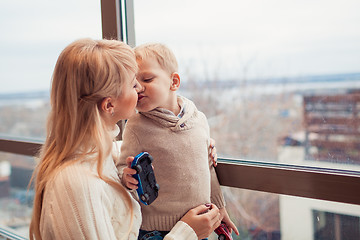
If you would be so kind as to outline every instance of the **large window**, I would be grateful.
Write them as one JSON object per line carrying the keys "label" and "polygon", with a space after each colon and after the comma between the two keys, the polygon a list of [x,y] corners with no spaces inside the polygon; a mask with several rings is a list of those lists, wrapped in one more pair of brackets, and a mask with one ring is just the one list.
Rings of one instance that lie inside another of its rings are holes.
{"label": "large window", "polygon": [[[297,196],[326,197],[330,192],[345,188],[345,182],[333,182],[331,174],[347,174],[350,170],[354,177],[359,176],[360,164],[360,32],[355,29],[360,28],[359,1],[351,0],[290,1],[280,0],[263,1],[243,0],[227,0],[223,1],[207,0],[191,1],[135,0],[134,4],[136,45],[148,42],[160,42],[169,46],[177,56],[181,81],[179,93],[193,100],[199,109],[207,115],[211,130],[211,135],[216,141],[219,155],[233,164],[240,164],[242,170],[249,170],[260,175],[251,176],[246,172],[232,170],[235,166],[227,167],[228,172],[220,171],[224,183],[251,189],[266,190],[281,193],[282,189]],[[358,206],[298,198],[233,188],[223,188],[230,213],[241,231],[243,239],[340,239],[343,233],[351,229],[353,236],[358,236],[358,228],[351,221],[358,221],[360,214]],[[328,172],[330,178],[326,180],[320,175],[311,175],[319,172]],[[263,167],[280,168],[285,171],[269,170],[263,171]],[[347,193],[339,196],[346,202]],[[312,185],[315,178],[319,185]]]}

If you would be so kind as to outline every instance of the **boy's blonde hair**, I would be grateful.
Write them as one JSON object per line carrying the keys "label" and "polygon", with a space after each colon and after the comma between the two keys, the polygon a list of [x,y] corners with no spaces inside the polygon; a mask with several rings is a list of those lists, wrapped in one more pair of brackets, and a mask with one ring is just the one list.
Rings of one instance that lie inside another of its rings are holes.
{"label": "boy's blonde hair", "polygon": [[138,46],[134,48],[135,52],[136,58],[137,61],[141,61],[150,57],[154,57],[162,68],[170,74],[171,74],[178,71],[178,64],[176,58],[174,54],[166,45],[159,43],[147,43]]}
{"label": "boy's blonde hair", "polygon": [[103,161],[111,153],[113,140],[101,116],[100,105],[103,99],[107,97],[118,98],[122,93],[122,88],[124,81],[129,80],[130,76],[136,73],[137,65],[133,48],[117,40],[102,40],[82,39],[74,42],[67,46],[59,56],[53,73],[50,98],[51,108],[47,123],[47,138],[40,152],[40,161],[34,172],[32,179],[35,183],[35,194],[32,219],[30,227],[30,239],[41,239],[40,230],[40,224],[43,196],[46,185],[63,167],[85,159],[97,163],[97,172],[99,177],[122,193],[131,210],[131,200],[125,190],[119,183],[102,175]]}

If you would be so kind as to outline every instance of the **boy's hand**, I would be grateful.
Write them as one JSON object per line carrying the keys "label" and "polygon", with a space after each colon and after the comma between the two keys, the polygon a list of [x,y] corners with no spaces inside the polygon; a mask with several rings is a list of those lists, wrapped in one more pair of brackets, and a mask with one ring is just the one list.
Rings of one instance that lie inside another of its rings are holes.
{"label": "boy's hand", "polygon": [[217,154],[215,144],[215,140],[211,138],[210,137],[209,153],[210,158],[214,161],[213,162],[214,167],[218,166],[217,165]]}
{"label": "boy's hand", "polygon": [[223,221],[227,226],[230,232],[231,232],[231,234],[233,229],[237,236],[238,234],[239,236],[239,232],[237,228],[233,222],[231,220],[225,208],[226,207],[224,207],[220,209],[219,208],[222,219],[222,223]]}
{"label": "boy's hand", "polygon": [[132,189],[133,190],[138,188],[137,183],[138,185],[138,182],[132,175],[136,174],[136,170],[131,168],[131,164],[134,159],[134,157],[128,157],[126,160],[127,166],[123,171],[122,182],[128,189]]}

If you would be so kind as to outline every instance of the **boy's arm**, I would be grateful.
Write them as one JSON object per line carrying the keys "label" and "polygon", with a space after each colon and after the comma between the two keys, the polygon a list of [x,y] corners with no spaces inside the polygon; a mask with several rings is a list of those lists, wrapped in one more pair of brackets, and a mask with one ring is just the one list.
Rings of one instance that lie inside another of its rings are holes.
{"label": "boy's arm", "polygon": [[208,124],[206,116],[202,113],[203,119],[203,125],[206,129],[208,137],[207,141],[208,153],[208,159],[210,174],[211,180],[210,185],[211,183],[211,203],[214,203],[219,209],[225,207],[225,202],[224,197],[220,188],[220,186],[215,170],[214,166],[216,166],[217,162],[217,157],[216,153],[215,140],[210,137],[210,128]]}
{"label": "boy's arm", "polygon": [[231,232],[234,230],[235,234],[239,235],[238,229],[237,228],[228,215],[227,211],[225,207],[225,202],[224,197],[220,188],[220,186],[215,170],[214,165],[212,165],[213,161],[213,159],[209,159],[211,178],[211,202],[213,203],[219,208],[222,219],[222,220],[227,226],[229,228]]}
{"label": "boy's arm", "polygon": [[217,176],[215,170],[215,168],[217,164],[217,157],[216,153],[215,140],[210,138],[209,157],[209,161],[211,177],[211,202],[218,206],[221,216],[222,220],[227,226],[230,230],[235,232],[235,234],[240,235],[236,226],[231,220],[229,216],[225,207],[225,201],[222,193],[220,187]]}
{"label": "boy's arm", "polygon": [[211,202],[215,204],[219,209],[225,207],[226,204],[225,203],[224,197],[222,193],[218,179],[216,174],[215,169],[212,163],[213,160],[211,159],[209,160],[210,168],[211,186]]}
{"label": "boy's arm", "polygon": [[215,204],[219,209],[225,207],[225,201],[220,186],[215,169],[217,162],[217,157],[215,144],[215,140],[209,137],[208,145],[208,160],[210,173],[211,183],[210,181],[211,187],[211,202]]}
{"label": "boy's arm", "polygon": [[130,128],[126,126],[123,134],[123,138],[120,151],[120,156],[116,163],[115,164],[118,170],[118,174],[121,180],[122,180],[125,167],[126,168],[128,168],[127,158],[132,156],[133,157],[137,155],[137,154],[141,152],[141,148],[140,143],[136,135]]}
{"label": "boy's arm", "polygon": [[222,218],[222,222],[224,222],[227,226],[230,231],[230,232],[234,231],[236,235],[239,235],[239,232],[236,226],[231,220],[228,214],[226,209],[224,208],[226,207],[219,209],[220,210],[220,214]]}

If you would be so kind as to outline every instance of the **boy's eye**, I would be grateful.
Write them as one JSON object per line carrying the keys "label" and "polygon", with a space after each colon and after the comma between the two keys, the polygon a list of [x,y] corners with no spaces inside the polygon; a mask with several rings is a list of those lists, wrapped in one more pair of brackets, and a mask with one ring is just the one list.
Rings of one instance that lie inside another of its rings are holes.
{"label": "boy's eye", "polygon": [[154,78],[145,78],[141,81],[145,82],[149,82]]}

